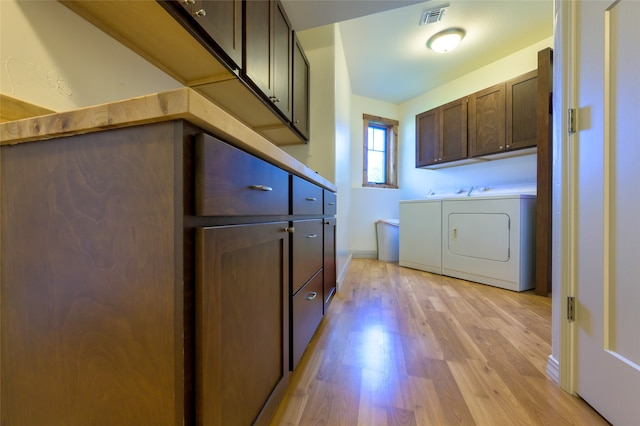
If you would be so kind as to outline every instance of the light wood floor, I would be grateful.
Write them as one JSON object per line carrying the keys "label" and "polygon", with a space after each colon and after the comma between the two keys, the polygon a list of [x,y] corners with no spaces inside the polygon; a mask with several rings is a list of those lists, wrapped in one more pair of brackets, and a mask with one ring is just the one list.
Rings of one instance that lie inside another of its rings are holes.
{"label": "light wood floor", "polygon": [[273,425],[601,425],[608,424],[584,402],[562,391],[545,373],[551,338],[551,299],[530,294],[513,292],[400,267],[396,264],[367,259],[354,259],[340,290],[298,367],[291,377],[291,383],[273,421]]}

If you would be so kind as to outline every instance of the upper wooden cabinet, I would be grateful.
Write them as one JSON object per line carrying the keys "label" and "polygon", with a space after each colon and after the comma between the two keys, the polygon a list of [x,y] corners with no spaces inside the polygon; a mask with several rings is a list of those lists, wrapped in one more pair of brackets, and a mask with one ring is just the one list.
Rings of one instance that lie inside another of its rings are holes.
{"label": "upper wooden cabinet", "polygon": [[309,138],[310,122],[309,102],[310,78],[310,67],[303,49],[296,35],[294,33],[293,48],[293,54],[292,85],[293,99],[292,122],[293,126],[307,139]]}
{"label": "upper wooden cabinet", "polygon": [[[292,89],[292,70],[293,40],[291,27],[280,1],[259,0],[244,2],[240,0],[182,0],[135,1],[131,2],[100,0],[87,1],[75,0],[58,0],[64,5],[186,86],[192,88],[221,107],[277,146],[305,143],[309,137],[302,127],[303,119],[298,123],[292,123],[293,94]],[[308,89],[298,82],[295,90],[308,94]]]}
{"label": "upper wooden cabinet", "polygon": [[469,143],[470,155],[474,157],[499,152],[505,149],[505,83],[501,83],[475,93],[469,96]]}
{"label": "upper wooden cabinet", "polygon": [[467,98],[462,98],[416,116],[416,167],[421,167],[463,159],[467,158]]}
{"label": "upper wooden cabinet", "polygon": [[287,119],[291,120],[291,108],[292,104],[291,87],[292,29],[280,2],[272,0],[258,0],[246,2],[245,55],[245,63],[244,74],[277,108]]}
{"label": "upper wooden cabinet", "polygon": [[537,146],[537,70],[535,70],[476,93],[469,97],[469,139],[470,155],[474,157],[498,153]]}
{"label": "upper wooden cabinet", "polygon": [[172,5],[177,10],[182,8],[182,13],[176,16],[177,19],[186,19],[190,26],[194,31],[196,37],[204,37],[207,43],[214,48],[219,48],[238,69],[242,67],[242,33],[243,29],[242,8],[242,0],[187,0],[183,1],[164,2],[168,5]]}

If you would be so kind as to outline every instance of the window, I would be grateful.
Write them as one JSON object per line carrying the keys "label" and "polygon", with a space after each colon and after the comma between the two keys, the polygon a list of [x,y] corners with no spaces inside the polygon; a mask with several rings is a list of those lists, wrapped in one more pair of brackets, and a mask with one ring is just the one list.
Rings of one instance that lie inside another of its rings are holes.
{"label": "window", "polygon": [[370,115],[363,114],[364,126],[363,186],[368,187],[374,187],[397,188],[397,145],[398,121]]}

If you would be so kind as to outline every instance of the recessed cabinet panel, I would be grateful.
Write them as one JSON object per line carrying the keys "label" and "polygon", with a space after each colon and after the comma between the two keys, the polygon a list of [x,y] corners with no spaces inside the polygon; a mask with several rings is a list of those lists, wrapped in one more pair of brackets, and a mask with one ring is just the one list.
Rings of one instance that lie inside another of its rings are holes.
{"label": "recessed cabinet panel", "polygon": [[292,248],[293,257],[292,270],[292,293],[297,292],[299,288],[313,276],[323,265],[323,219],[314,219],[312,220],[304,220],[292,222],[294,229]]}
{"label": "recessed cabinet panel", "polygon": [[536,146],[537,142],[537,71],[533,71],[506,82],[506,149],[516,149]]}
{"label": "recessed cabinet panel", "polygon": [[309,101],[310,67],[304,52],[296,36],[294,34],[293,56],[292,85],[293,100],[292,117],[292,124],[302,135],[305,139],[309,140],[310,122]]}
{"label": "recessed cabinet panel", "polygon": [[292,66],[292,33],[291,26],[280,2],[275,2],[273,6],[273,80],[273,91],[271,100],[287,119],[291,121],[292,113],[292,103],[291,88],[292,80],[291,76]]}
{"label": "recessed cabinet panel", "polygon": [[269,0],[245,1],[246,18],[245,25],[245,63],[244,74],[265,94],[271,97],[273,90],[273,81],[271,64],[273,60],[272,26],[271,9]]}
{"label": "recessed cabinet panel", "polygon": [[249,425],[255,422],[272,395],[283,391],[287,383],[289,363],[289,338],[286,334],[289,320],[288,265],[289,253],[288,234],[283,231],[287,222],[247,225],[198,228],[196,238],[198,273],[196,280],[196,423],[206,425]]}
{"label": "recessed cabinet panel", "polygon": [[441,119],[441,155],[439,159],[440,162],[459,160],[467,157],[467,100],[466,99],[460,99],[442,106],[440,115]]}
{"label": "recessed cabinet panel", "polygon": [[505,132],[505,84],[501,83],[476,93],[469,97],[469,144],[471,156],[476,156],[499,152],[505,150],[506,145]]}
{"label": "recessed cabinet panel", "polygon": [[292,297],[292,316],[293,320],[292,324],[291,363],[290,367],[292,371],[297,365],[308,344],[316,330],[323,316],[323,299],[322,295],[323,289],[322,284],[323,276],[322,271],[318,271],[316,275],[301,289]]}
{"label": "recessed cabinet panel", "polygon": [[437,163],[440,143],[440,108],[432,109],[416,116],[416,167],[422,167]]}

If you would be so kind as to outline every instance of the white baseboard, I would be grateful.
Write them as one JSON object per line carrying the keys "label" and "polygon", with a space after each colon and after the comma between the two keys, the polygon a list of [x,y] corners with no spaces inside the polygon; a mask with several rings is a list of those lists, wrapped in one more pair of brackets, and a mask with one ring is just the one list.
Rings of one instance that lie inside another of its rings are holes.
{"label": "white baseboard", "polygon": [[547,375],[556,383],[559,385],[560,383],[560,373],[559,362],[552,356],[554,355],[549,355],[546,370]]}
{"label": "white baseboard", "polygon": [[362,251],[352,251],[351,254],[353,258],[358,258],[377,259],[378,255],[377,250],[371,251],[364,250]]}

